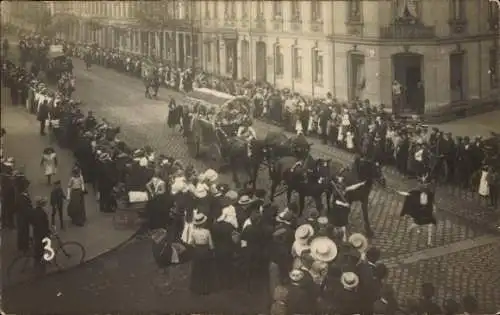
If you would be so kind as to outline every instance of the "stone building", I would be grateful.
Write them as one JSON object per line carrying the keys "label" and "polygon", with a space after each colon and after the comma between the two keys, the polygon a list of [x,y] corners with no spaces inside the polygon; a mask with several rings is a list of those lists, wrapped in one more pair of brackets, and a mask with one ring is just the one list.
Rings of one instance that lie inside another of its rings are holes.
{"label": "stone building", "polygon": [[465,100],[498,98],[499,46],[498,10],[493,4],[483,0],[445,0],[441,1],[421,0],[367,1],[354,0],[344,1],[313,1],[202,1],[203,57],[203,68],[209,71],[236,78],[248,78],[267,81],[279,88],[288,88],[308,95],[323,96],[328,92],[343,100],[359,98],[389,105],[393,103],[392,83],[395,79],[403,86],[399,110],[407,112],[422,112]]}
{"label": "stone building", "polygon": [[[193,66],[224,76],[265,81],[279,88],[287,88],[301,93],[320,97],[330,92],[339,100],[369,99],[372,103],[397,104],[395,110],[420,113],[437,109],[451,103],[457,104],[474,100],[491,100],[499,97],[499,11],[495,3],[484,0],[410,0],[262,1],[201,1],[172,0],[168,1],[82,1],[54,2],[53,12],[70,12],[78,21],[71,31],[71,38],[79,40],[96,40],[100,45],[136,53],[156,56],[180,67]],[[394,102],[393,83],[395,79],[401,87],[398,102]]]}

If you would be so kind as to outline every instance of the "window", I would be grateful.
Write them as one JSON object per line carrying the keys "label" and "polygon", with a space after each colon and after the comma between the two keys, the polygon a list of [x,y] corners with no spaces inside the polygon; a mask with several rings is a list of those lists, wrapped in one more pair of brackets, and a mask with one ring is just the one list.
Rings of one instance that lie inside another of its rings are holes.
{"label": "window", "polygon": [[196,35],[195,34],[192,38],[192,57],[197,58],[198,56],[198,51],[199,49],[198,44],[199,46],[198,36]]}
{"label": "window", "polygon": [[361,21],[361,1],[359,0],[351,0],[347,2],[348,4],[348,21]]}
{"label": "window", "polygon": [[191,36],[189,35],[185,35],[185,39],[186,45],[185,44],[186,50],[186,56],[190,57],[192,56],[191,53],[192,44],[191,40]]}
{"label": "window", "polygon": [[256,7],[257,19],[263,19],[264,17],[264,1],[260,0],[258,0],[256,4]]}
{"label": "window", "polygon": [[205,45],[203,54],[205,55],[206,61],[207,63],[211,63],[212,61],[212,55],[211,46],[212,46],[210,42],[206,42]]}
{"label": "window", "polygon": [[278,1],[274,1],[273,4],[273,16],[276,20],[277,17],[278,19],[282,18],[282,3]]}
{"label": "window", "polygon": [[235,19],[236,17],[236,6],[234,1],[232,1],[229,3],[230,7],[230,13],[229,11],[231,19]]}
{"label": "window", "polygon": [[311,21],[314,22],[322,21],[322,10],[321,1],[319,0],[312,0],[311,3]]}
{"label": "window", "polygon": [[323,82],[323,75],[324,77],[323,70],[323,56],[320,50],[314,48],[312,53],[313,77],[314,83],[322,84]]}
{"label": "window", "polygon": [[302,78],[302,64],[303,62],[302,51],[301,49],[294,46],[293,48],[292,46],[292,52],[293,72],[293,78],[299,80]]}
{"label": "window", "polygon": [[300,21],[301,19],[301,14],[300,1],[296,0],[292,0],[294,1],[291,1],[291,9],[292,21]]}
{"label": "window", "polygon": [[491,89],[499,87],[498,86],[499,81],[498,74],[498,51],[496,48],[492,48],[493,49],[490,49],[489,64],[490,84]]}
{"label": "window", "polygon": [[465,0],[451,0],[451,19],[454,20],[464,20],[465,18],[465,11],[466,9],[465,4]]}
{"label": "window", "polygon": [[249,15],[249,2],[245,1],[243,1],[241,5],[242,11],[242,19],[247,20]]}
{"label": "window", "polygon": [[230,4],[229,2],[225,2],[224,5],[224,17],[225,19],[229,18],[230,14]]}
{"label": "window", "polygon": [[205,14],[205,18],[210,19],[210,13],[209,2],[207,1],[205,2],[204,3],[204,8]]}
{"label": "window", "polygon": [[275,48],[275,74],[278,78],[279,77],[283,76],[284,72],[284,58],[282,48],[280,45],[276,45]]}
{"label": "window", "polygon": [[213,3],[213,16],[215,20],[218,16],[218,3],[219,2],[215,1]]}

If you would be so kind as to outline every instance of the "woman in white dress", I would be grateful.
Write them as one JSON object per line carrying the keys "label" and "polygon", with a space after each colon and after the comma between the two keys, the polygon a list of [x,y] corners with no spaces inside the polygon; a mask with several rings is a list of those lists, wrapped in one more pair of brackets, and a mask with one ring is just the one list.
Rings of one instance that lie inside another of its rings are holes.
{"label": "woman in white dress", "polygon": [[47,178],[47,182],[50,186],[52,177],[57,173],[57,169],[58,163],[57,156],[54,149],[50,147],[47,148],[43,150],[40,166],[44,168],[44,174]]}

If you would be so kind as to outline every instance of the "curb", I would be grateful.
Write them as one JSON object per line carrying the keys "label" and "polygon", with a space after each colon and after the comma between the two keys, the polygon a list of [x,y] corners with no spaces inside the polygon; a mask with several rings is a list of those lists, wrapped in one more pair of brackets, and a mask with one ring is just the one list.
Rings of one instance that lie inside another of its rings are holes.
{"label": "curb", "polygon": [[[51,277],[76,269],[81,268],[103,256],[111,254],[125,247],[129,243],[135,239],[140,235],[140,229],[136,230],[130,237],[111,249],[103,252],[90,259],[85,261],[80,264],[70,267],[66,269],[55,270],[47,273],[40,277],[16,283],[12,285],[8,285],[4,287],[3,291],[8,291],[9,289],[19,287],[27,283],[32,283],[42,281],[47,278]],[[0,315],[4,315],[0,310]]]}

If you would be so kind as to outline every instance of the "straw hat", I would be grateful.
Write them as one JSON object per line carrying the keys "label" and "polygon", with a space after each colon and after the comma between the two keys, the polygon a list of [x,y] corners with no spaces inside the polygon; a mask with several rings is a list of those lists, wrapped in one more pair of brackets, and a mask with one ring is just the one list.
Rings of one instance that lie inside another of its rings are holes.
{"label": "straw hat", "polygon": [[357,287],[359,283],[359,279],[358,275],[353,272],[345,272],[341,275],[341,279],[340,280],[342,284],[345,289],[353,289]]}
{"label": "straw hat", "polygon": [[317,219],[317,223],[321,225],[325,225],[329,223],[328,218],[324,216],[322,216]]}
{"label": "straw hat", "polygon": [[308,224],[303,224],[296,229],[295,234],[295,241],[306,241],[310,239],[314,234],[314,230],[312,226]]}
{"label": "straw hat", "polygon": [[366,252],[367,248],[368,250],[369,243],[368,245],[368,240],[363,234],[359,233],[355,233],[351,235],[348,240],[351,245],[360,252]]}
{"label": "straw hat", "polygon": [[204,224],[207,220],[207,216],[205,214],[196,211],[195,215],[193,217],[193,222],[192,220],[193,225],[197,225],[196,226]]}
{"label": "straw hat", "polygon": [[225,198],[226,197],[231,200],[234,201],[238,199],[238,193],[236,191],[230,190],[225,194]]}
{"label": "straw hat", "polygon": [[215,170],[211,169],[209,169],[205,171],[204,176],[205,174],[205,179],[211,182],[215,182],[218,178],[218,174]]}
{"label": "straw hat", "polygon": [[297,282],[301,281],[304,277],[305,276],[303,271],[297,269],[293,269],[289,274],[289,278],[290,278],[292,282]]}
{"label": "straw hat", "polygon": [[180,192],[182,192],[186,190],[187,186],[185,182],[181,180],[175,180],[171,187],[171,193],[174,195]]}
{"label": "straw hat", "polygon": [[247,205],[251,203],[252,201],[252,200],[248,195],[244,195],[239,198],[238,203],[240,205]]}
{"label": "straw hat", "polygon": [[332,240],[327,237],[318,237],[313,239],[310,245],[311,251],[311,256],[316,260],[326,262],[330,262],[334,260],[338,254],[338,250],[336,244]]}
{"label": "straw hat", "polygon": [[280,223],[291,224],[293,220],[294,217],[292,212],[288,211],[283,211],[277,216],[276,221]]}

